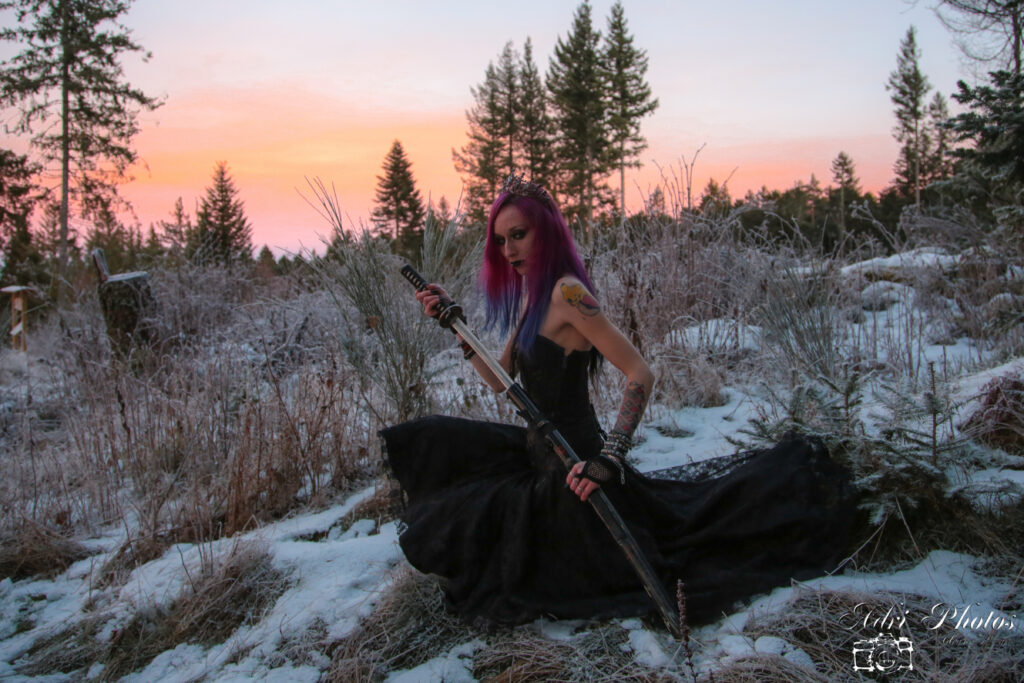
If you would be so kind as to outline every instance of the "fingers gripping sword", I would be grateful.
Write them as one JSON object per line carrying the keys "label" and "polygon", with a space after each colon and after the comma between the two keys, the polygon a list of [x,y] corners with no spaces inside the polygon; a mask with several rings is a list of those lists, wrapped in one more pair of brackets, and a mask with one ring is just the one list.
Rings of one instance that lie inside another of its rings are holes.
{"label": "fingers gripping sword", "polygon": [[[546,419],[521,386],[513,380],[467,325],[461,306],[442,296],[436,317],[440,325],[460,335],[476,353],[505,388],[504,392],[516,407],[520,415],[547,440],[568,471],[581,460],[553,423]],[[668,593],[620,515],[608,498],[604,490],[599,488],[589,496],[588,500],[623,552],[638,576],[646,592],[656,605],[667,628],[675,637],[680,635],[679,616]],[[401,269],[401,274],[421,292],[427,289],[427,281],[408,264]]]}

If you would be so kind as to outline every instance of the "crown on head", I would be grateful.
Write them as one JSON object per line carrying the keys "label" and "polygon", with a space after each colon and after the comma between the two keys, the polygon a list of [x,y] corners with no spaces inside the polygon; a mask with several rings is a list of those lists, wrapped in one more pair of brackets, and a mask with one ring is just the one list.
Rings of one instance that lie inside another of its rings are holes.
{"label": "crown on head", "polygon": [[550,205],[554,207],[554,201],[552,197],[544,187],[538,183],[530,181],[526,181],[524,175],[512,173],[508,176],[504,182],[500,191],[515,195],[533,198]]}

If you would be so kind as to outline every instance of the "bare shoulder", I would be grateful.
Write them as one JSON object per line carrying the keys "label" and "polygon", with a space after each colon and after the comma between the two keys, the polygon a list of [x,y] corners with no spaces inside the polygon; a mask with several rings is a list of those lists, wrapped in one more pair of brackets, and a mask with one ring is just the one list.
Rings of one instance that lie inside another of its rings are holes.
{"label": "bare shoulder", "polygon": [[600,305],[595,297],[579,279],[567,275],[556,282],[552,295],[552,303],[559,307],[568,307],[574,309],[580,314],[586,317],[594,317],[601,313]]}

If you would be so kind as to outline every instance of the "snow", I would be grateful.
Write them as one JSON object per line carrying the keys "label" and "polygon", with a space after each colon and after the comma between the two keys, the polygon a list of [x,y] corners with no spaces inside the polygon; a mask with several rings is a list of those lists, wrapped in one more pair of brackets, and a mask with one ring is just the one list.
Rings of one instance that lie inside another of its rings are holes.
{"label": "snow", "polygon": [[859,262],[842,268],[841,272],[845,275],[863,275],[869,273],[879,273],[887,271],[902,270],[926,267],[948,269],[957,265],[960,259],[957,255],[950,254],[944,249],[932,247],[924,247],[884,257],[879,257]]}
{"label": "snow", "polygon": [[[746,426],[756,410],[756,399],[740,388],[733,388],[726,391],[727,403],[722,406],[707,408],[688,407],[667,412],[643,428],[642,434],[645,440],[629,452],[629,457],[641,472],[649,472],[673,466],[695,462],[733,453],[736,449],[726,439],[737,435]],[[680,430],[690,435],[680,438],[661,434],[658,430],[659,425],[669,433]],[[609,416],[605,424],[614,423],[614,416]]]}
{"label": "snow", "polygon": [[665,651],[659,638],[649,631],[643,628],[638,620],[628,620],[622,624],[629,632],[628,641],[637,661],[642,664],[655,668],[665,668],[669,666],[672,660],[670,654]]}
{"label": "snow", "polygon": [[[300,514],[231,538],[204,544],[177,544],[153,561],[134,570],[116,593],[104,596],[96,586],[97,571],[125,540],[123,528],[112,528],[83,542],[97,553],[50,580],[0,581],[0,679],[17,678],[16,663],[39,638],[57,633],[87,614],[94,598],[113,615],[97,637],[107,639],[139,609],[170,604],[200,568],[203,558],[227,552],[234,543],[256,543],[266,549],[288,586],[260,621],[239,628],[226,642],[210,647],[186,643],[164,652],[124,680],[318,681],[331,664],[326,654],[313,652],[300,664],[279,655],[286,643],[297,641],[313,629],[322,629],[329,641],[345,637],[370,612],[404,563],[394,522],[377,528],[373,520],[358,520],[342,531],[337,522],[374,492],[367,487],[328,509]],[[715,623],[694,631],[695,666],[705,673],[741,658],[762,654],[778,656],[813,672],[814,665],[807,653],[782,638],[769,635],[753,638],[742,631],[750,617],[785,613],[800,588],[929,598],[935,607],[927,613],[906,615],[927,624],[942,618],[972,638],[992,631],[994,623],[1024,625],[1024,614],[1002,612],[996,607],[1011,590],[1009,583],[979,574],[974,557],[938,549],[920,558],[912,567],[885,573],[865,573],[849,567],[845,572],[777,589]],[[725,388],[726,404],[718,407],[669,409],[652,405],[641,433],[644,439],[629,455],[644,473],[728,454],[736,449],[728,440],[737,437],[765,402],[758,389],[734,384]],[[968,339],[958,339],[949,344],[932,343],[917,334],[926,328],[907,324],[914,293],[906,284],[880,280],[866,284],[859,295],[867,310],[863,321],[852,326],[855,331],[887,330],[894,351],[917,343],[917,360],[936,362],[936,373],[955,380],[951,394],[961,419],[976,408],[985,385],[994,378],[1024,371],[1024,357],[985,369],[972,369],[984,356]],[[665,346],[707,350],[756,351],[762,343],[761,330],[722,319],[679,328],[666,337]],[[387,680],[395,683],[426,680],[472,681],[472,655],[485,644],[474,638],[412,669],[390,672]],[[1024,459],[1006,459],[1018,465],[986,466],[967,471],[958,483],[981,498],[1003,501],[1024,495]],[[663,669],[679,663],[678,645],[632,618],[619,623],[628,631],[628,647],[638,663]],[[854,276],[912,267],[952,267],[958,258],[939,250],[922,249],[898,256],[874,259],[842,269],[844,274]],[[539,620],[531,628],[551,641],[571,641],[586,626],[584,622]],[[4,371],[22,378],[30,369],[19,359]],[[89,679],[103,675],[95,665],[88,673]]]}
{"label": "snow", "polygon": [[387,683],[419,683],[423,681],[442,681],[454,683],[470,683],[476,680],[472,675],[472,655],[486,644],[477,639],[454,647],[446,654],[432,659],[412,669],[392,673],[386,679]]}

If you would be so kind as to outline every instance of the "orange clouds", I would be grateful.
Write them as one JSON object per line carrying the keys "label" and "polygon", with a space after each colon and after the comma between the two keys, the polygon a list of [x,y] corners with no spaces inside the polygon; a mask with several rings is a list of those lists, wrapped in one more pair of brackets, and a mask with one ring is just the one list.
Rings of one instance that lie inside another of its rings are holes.
{"label": "orange clouds", "polygon": [[[177,197],[182,197],[190,214],[210,183],[215,162],[227,161],[254,229],[254,243],[286,251],[316,247],[331,228],[301,195],[312,196],[305,179],[318,177],[335,188],[350,228],[367,223],[382,162],[394,139],[402,141],[424,199],[446,197],[453,206],[458,200],[462,183],[452,165],[451,150],[465,144],[466,125],[463,111],[396,112],[361,99],[294,88],[252,87],[192,91],[174,95],[165,106],[143,117],[136,147],[149,168],[137,171],[137,179],[123,188],[144,227],[167,217]],[[823,186],[831,184],[830,162],[841,149],[852,155],[863,189],[876,191],[889,182],[897,146],[885,132],[876,135],[781,140],[761,143],[709,140],[696,162],[692,190],[695,203],[709,178],[728,182],[734,199],[763,186],[784,189],[815,174]],[[690,156],[699,145],[681,141],[680,136],[653,129],[648,133],[651,147],[643,153],[644,168],[627,173],[627,208],[639,210],[645,197],[658,185],[666,185],[654,161],[658,162],[671,183],[683,185],[680,153]],[[617,175],[609,180],[617,187]]]}
{"label": "orange clouds", "polygon": [[330,229],[298,193],[309,194],[305,178],[317,177],[336,187],[342,208],[356,226],[368,217],[381,164],[394,139],[401,139],[424,197],[445,195],[453,205],[462,186],[451,164],[451,147],[464,144],[464,115],[428,112],[417,116],[370,110],[357,102],[300,90],[225,89],[179,95],[142,121],[143,129],[135,143],[148,168],[137,171],[137,179],[123,190],[144,225],[165,218],[179,195],[191,213],[194,202],[205,193],[216,161],[227,161],[253,226],[255,243],[295,250],[300,244],[316,247],[319,235]]}

